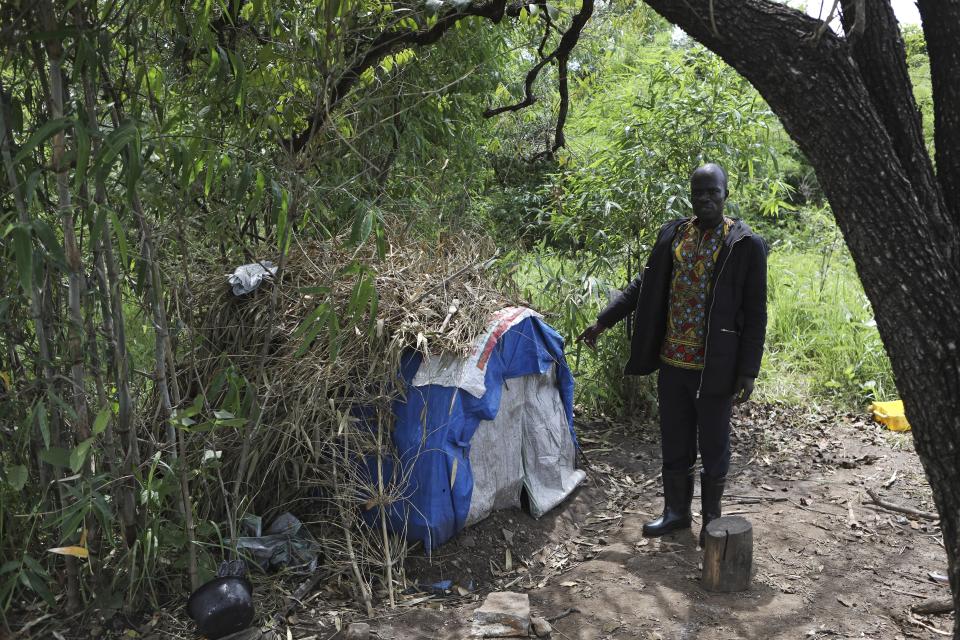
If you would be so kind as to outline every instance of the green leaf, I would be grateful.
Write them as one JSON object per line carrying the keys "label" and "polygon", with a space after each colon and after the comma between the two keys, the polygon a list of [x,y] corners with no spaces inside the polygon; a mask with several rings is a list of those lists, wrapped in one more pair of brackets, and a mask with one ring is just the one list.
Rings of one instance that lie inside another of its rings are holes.
{"label": "green leaf", "polygon": [[17,268],[21,285],[25,293],[29,294],[31,290],[33,281],[33,264],[32,243],[30,231],[27,227],[18,224],[13,227],[13,244]]}
{"label": "green leaf", "polygon": [[325,323],[319,322],[315,322],[304,334],[302,342],[293,356],[297,358],[303,355],[307,352],[321,330],[325,328]]}
{"label": "green leaf", "polygon": [[60,447],[50,447],[39,452],[39,456],[41,460],[52,466],[63,468],[71,468],[71,453],[65,449]]}
{"label": "green leaf", "polygon": [[105,407],[100,410],[95,419],[92,428],[95,435],[101,434],[106,428],[112,415],[111,407]]}
{"label": "green leaf", "polygon": [[45,404],[41,401],[35,405],[33,414],[36,418],[44,444],[45,448],[49,449],[51,440],[48,422],[47,421],[47,410]]}
{"label": "green leaf", "polygon": [[75,123],[74,129],[76,140],[76,167],[74,179],[74,188],[79,189],[85,178],[90,159],[91,147],[91,142],[89,134],[84,126],[79,123]]}
{"label": "green leaf", "polygon": [[83,467],[94,439],[91,437],[79,443],[72,451],[69,458],[69,465],[71,470],[76,473]]}
{"label": "green leaf", "polygon": [[113,164],[114,160],[121,151],[129,145],[134,146],[132,156],[139,156],[139,146],[140,134],[135,122],[128,120],[110,133],[97,156],[94,164],[100,179],[105,179]]}
{"label": "green leaf", "polygon": [[7,482],[14,491],[19,491],[23,489],[29,477],[28,471],[26,467],[22,465],[13,465],[7,468]]}
{"label": "green leaf", "polygon": [[367,273],[363,273],[358,279],[353,289],[348,309],[347,315],[353,316],[363,312],[366,308],[369,300],[374,288],[371,277]]}
{"label": "green leaf", "polygon": [[38,169],[30,173],[26,181],[24,193],[24,200],[27,207],[32,206],[34,199],[38,182],[42,172]]}
{"label": "green leaf", "polygon": [[329,312],[330,307],[328,303],[325,302],[316,307],[301,323],[297,328],[292,335],[293,339],[305,333],[314,323],[325,324],[326,322],[326,317]]}
{"label": "green leaf", "polygon": [[111,209],[109,212],[111,221],[116,237],[121,261],[121,265],[124,270],[128,270],[130,263],[128,245],[124,229],[121,224],[118,216],[115,210]]}
{"label": "green leaf", "polygon": [[33,220],[32,225],[34,231],[43,246],[56,263],[61,268],[66,268],[66,261],[64,251],[61,242],[53,228],[45,221],[38,218]]}
{"label": "green leaf", "polygon": [[354,220],[351,235],[351,242],[356,245],[363,243],[367,238],[372,230],[374,214],[373,208],[368,208],[365,210],[360,210]]}
{"label": "green leaf", "polygon": [[219,166],[216,160],[216,153],[215,149],[211,148],[206,156],[205,165],[206,170],[205,174],[204,189],[204,195],[208,197],[212,188]]}
{"label": "green leaf", "polygon": [[57,133],[71,126],[73,122],[72,119],[64,117],[49,121],[45,123],[35,131],[20,149],[13,159],[13,163],[17,164],[27,157],[40,145],[45,141]]}

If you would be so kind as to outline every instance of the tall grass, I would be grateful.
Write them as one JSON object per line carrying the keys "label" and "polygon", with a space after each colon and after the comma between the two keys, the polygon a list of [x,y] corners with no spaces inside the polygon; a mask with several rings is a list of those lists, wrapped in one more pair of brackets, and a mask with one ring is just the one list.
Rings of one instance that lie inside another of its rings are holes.
{"label": "tall grass", "polygon": [[768,274],[768,321],[766,354],[758,386],[761,397],[772,400],[803,401],[811,399],[826,400],[840,408],[855,409],[874,399],[882,400],[894,398],[896,393],[889,361],[875,325],[872,308],[864,293],[846,248],[839,242],[818,251],[800,250],[794,247],[770,253]]}
{"label": "tall grass", "polygon": [[794,402],[825,402],[841,409],[860,410],[870,401],[894,399],[897,394],[889,361],[877,330],[872,308],[862,288],[852,260],[829,209],[804,209],[774,224],[761,222],[762,232],[773,245],[768,264],[768,322],[765,358],[758,383],[758,398]]}

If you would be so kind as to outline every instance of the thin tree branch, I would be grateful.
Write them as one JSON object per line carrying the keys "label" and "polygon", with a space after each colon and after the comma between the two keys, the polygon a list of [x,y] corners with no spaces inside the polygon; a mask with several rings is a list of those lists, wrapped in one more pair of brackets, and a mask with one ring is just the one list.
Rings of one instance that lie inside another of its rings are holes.
{"label": "thin tree branch", "polygon": [[553,60],[558,60],[558,89],[560,96],[560,103],[553,145],[544,155],[551,155],[565,145],[564,129],[569,107],[569,94],[567,78],[569,56],[577,44],[582,33],[594,10],[594,0],[584,0],[578,13],[574,15],[571,25],[563,34],[555,50],[528,71],[525,81],[525,98],[517,103],[485,111],[483,115],[487,118],[509,111],[517,111],[536,103],[536,97],[533,93],[532,86],[543,67]]}
{"label": "thin tree branch", "polygon": [[471,16],[486,18],[498,24],[508,10],[506,0],[491,0],[480,4],[472,4],[460,9],[453,9],[442,15],[432,27],[425,29],[389,29],[372,38],[369,48],[358,61],[346,71],[332,87],[327,95],[320,96],[317,107],[312,115],[308,117],[309,124],[304,130],[291,136],[284,145],[296,153],[301,152],[327,119],[354,86],[365,71],[375,66],[385,57],[402,48],[413,46],[420,47],[436,43],[446,32],[461,20]]}
{"label": "thin tree branch", "polygon": [[558,50],[555,50],[529,70],[526,76],[524,84],[524,99],[516,103],[504,106],[486,110],[483,115],[486,119],[507,112],[517,111],[525,108],[531,106],[536,103],[537,99],[532,90],[533,85],[544,66],[556,59]]}

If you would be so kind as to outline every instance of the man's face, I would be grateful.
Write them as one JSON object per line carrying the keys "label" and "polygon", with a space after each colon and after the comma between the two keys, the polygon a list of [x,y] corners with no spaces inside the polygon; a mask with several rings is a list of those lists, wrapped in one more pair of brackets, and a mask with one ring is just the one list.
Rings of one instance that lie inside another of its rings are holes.
{"label": "man's face", "polygon": [[723,208],[727,193],[726,185],[722,173],[715,169],[707,167],[696,170],[691,177],[691,200],[695,216],[702,225],[709,227],[719,224],[723,216]]}

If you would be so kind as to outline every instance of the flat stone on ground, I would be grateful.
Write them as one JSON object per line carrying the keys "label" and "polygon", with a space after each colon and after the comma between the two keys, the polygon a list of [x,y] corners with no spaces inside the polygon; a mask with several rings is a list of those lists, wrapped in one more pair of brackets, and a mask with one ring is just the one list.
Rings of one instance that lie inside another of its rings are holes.
{"label": "flat stone on ground", "polygon": [[370,625],[366,623],[351,623],[347,629],[345,636],[346,640],[367,640],[370,636]]}
{"label": "flat stone on ground", "polygon": [[541,617],[536,616],[531,619],[531,625],[536,636],[541,638],[551,636],[552,628],[549,622],[545,619]]}
{"label": "flat stone on ground", "polygon": [[476,624],[476,631],[486,637],[525,637],[529,634],[530,626],[530,612],[529,599],[526,593],[502,592],[494,592],[489,594],[482,605],[474,611],[474,620]]}

